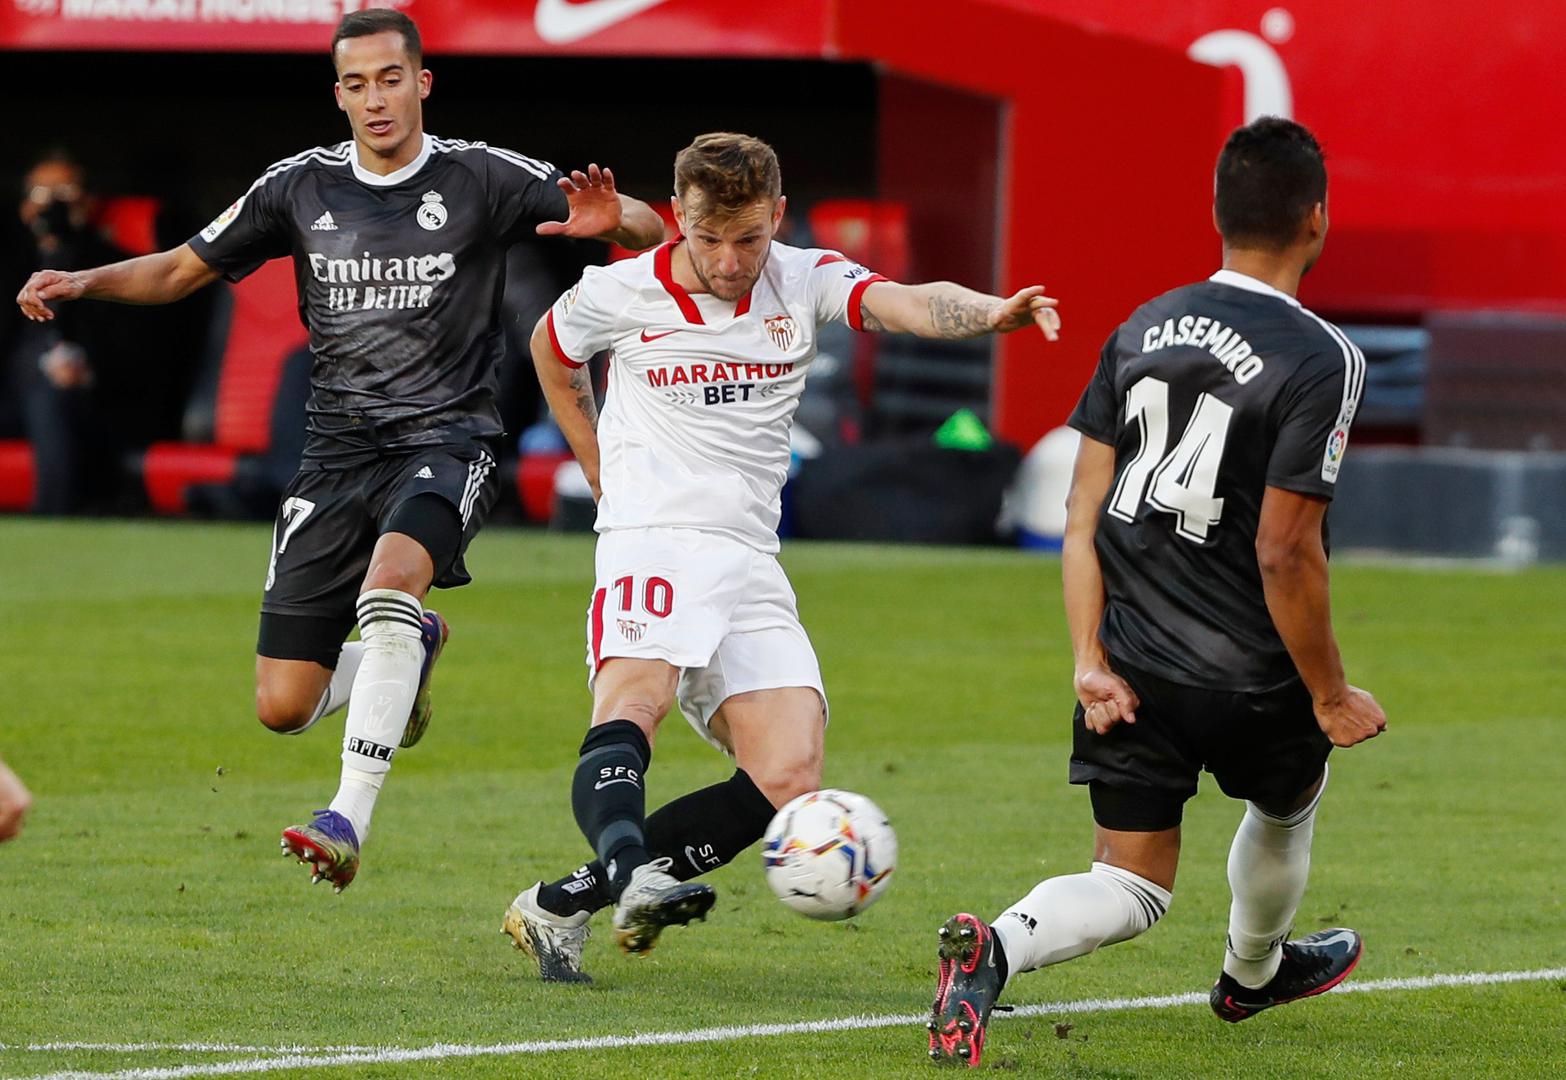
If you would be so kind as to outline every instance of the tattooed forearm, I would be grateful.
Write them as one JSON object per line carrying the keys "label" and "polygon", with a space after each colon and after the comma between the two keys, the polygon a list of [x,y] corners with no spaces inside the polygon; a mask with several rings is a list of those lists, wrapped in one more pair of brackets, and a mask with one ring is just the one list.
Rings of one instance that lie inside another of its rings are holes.
{"label": "tattooed forearm", "polygon": [[572,371],[570,382],[571,388],[575,395],[575,403],[578,410],[596,432],[598,413],[589,368],[585,365]]}
{"label": "tattooed forearm", "polygon": [[994,300],[966,290],[943,290],[931,296],[929,302],[931,324],[937,337],[949,339],[971,338],[990,332],[989,316]]}
{"label": "tattooed forearm", "polygon": [[867,306],[861,302],[860,310],[861,326],[865,332],[883,332],[886,328],[883,322],[873,314]]}

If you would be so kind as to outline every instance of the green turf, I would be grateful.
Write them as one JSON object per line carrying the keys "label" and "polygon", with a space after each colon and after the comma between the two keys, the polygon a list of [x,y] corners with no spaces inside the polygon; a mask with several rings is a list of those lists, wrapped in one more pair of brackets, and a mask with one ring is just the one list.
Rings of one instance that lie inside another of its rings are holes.
{"label": "green turf", "polygon": [[[256,605],[268,535],[256,527],[1,521],[0,750],[33,787],[38,803],[22,840],[0,849],[0,1077],[240,1060],[246,1054],[20,1050],[48,1041],[417,1046],[497,1043],[922,1011],[933,992],[934,930],[953,909],[992,915],[1044,876],[1083,868],[1089,853],[1086,796],[1065,783],[1070,667],[1054,562],[1010,552],[792,545],[785,556],[833,698],[826,781],[872,795],[898,827],[902,860],[887,898],[851,924],[814,924],[771,899],[752,855],[713,876],[721,898],[708,924],[671,932],[646,960],[618,956],[605,929],[588,946],[593,988],[540,986],[498,932],[501,913],[518,888],[576,865],[585,851],[569,810],[569,778],[586,713],[581,630],[592,564],[590,540],[491,530],[469,557],[479,584],[436,599],[455,631],[437,680],[438,712],[426,742],[397,758],[358,882],[336,897],[278,854],[277,831],[327,800],[335,786],[340,718],[298,739],[268,735],[250,713]],[[1566,816],[1566,569],[1512,573],[1347,565],[1336,569],[1335,607],[1352,679],[1376,691],[1392,720],[1384,738],[1336,757],[1300,927],[1355,925],[1369,943],[1357,980],[1566,965],[1559,822]],[[1196,1007],[1004,1021],[994,1025],[987,1065],[1035,1075],[1086,1077],[1545,1076],[1566,1071],[1566,984],[1329,996],[1230,1028]],[[719,1043],[308,1070],[307,1076],[929,1076],[918,1027],[902,1028]],[[1238,809],[1207,789],[1188,809],[1184,867],[1171,914],[1148,936],[1013,984],[1017,1004],[1200,991],[1216,974],[1227,902],[1223,861]],[[727,775],[724,763],[676,719],[665,730],[649,780],[653,803]]]}

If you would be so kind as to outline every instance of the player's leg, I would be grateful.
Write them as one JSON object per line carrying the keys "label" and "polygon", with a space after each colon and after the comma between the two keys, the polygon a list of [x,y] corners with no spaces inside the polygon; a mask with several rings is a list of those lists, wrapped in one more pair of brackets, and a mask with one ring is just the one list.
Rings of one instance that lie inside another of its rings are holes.
{"label": "player's leg", "polygon": [[1089,785],[1095,825],[1094,861],[1087,872],[1046,879],[989,924],[966,911],[950,918],[940,930],[940,969],[927,1046],[932,1058],[979,1063],[989,1014],[1002,990],[1014,976],[1088,954],[1102,946],[1126,941],[1150,929],[1168,909],[1178,865],[1183,804],[1196,790],[1201,761],[1180,719],[1188,711],[1200,712],[1206,703],[1186,701],[1187,691],[1116,668],[1131,681],[1141,700],[1135,725],[1119,725],[1103,736],[1087,729],[1080,704],[1074,714],[1071,782]]}
{"label": "player's leg", "polygon": [[642,954],[653,948],[663,928],[704,917],[716,899],[710,886],[683,882],[671,875],[672,859],[649,855],[645,819],[645,777],[656,727],[673,703],[679,672],[672,664],[659,660],[616,658],[605,661],[594,682],[593,726],[583,743],[573,782],[572,804],[576,821],[604,867],[610,893],[616,902],[613,923],[617,944],[627,953]]}
{"label": "player's leg", "polygon": [[[740,766],[728,779],[673,799],[646,817],[646,848],[653,858],[669,858],[669,876],[685,882],[725,865],[761,839],[777,808],[797,795],[820,788],[823,719],[821,699],[814,689],[792,688],[737,695],[724,703],[710,727]],[[603,862],[593,860],[561,879],[537,886],[522,896],[555,916],[570,919],[614,904]]]}
{"label": "player's leg", "polygon": [[[503,917],[502,932],[538,963],[540,976],[547,981],[590,982],[581,969],[582,952],[589,934],[587,923],[593,912],[616,903],[635,877],[645,879],[654,862],[648,851],[645,814],[645,777],[658,727],[674,700],[679,670],[662,659],[606,658],[591,677],[594,701],[590,730],[582,742],[572,784],[572,812],[597,859],[568,877],[548,884],[540,882],[516,896]],[[603,646],[590,628],[590,663],[597,663],[597,650]],[[601,622],[602,592],[595,594],[593,610]],[[660,925],[639,951],[649,949]]]}
{"label": "player's leg", "polygon": [[[646,816],[645,832],[647,849],[654,858],[667,857],[672,859],[669,874],[684,882],[723,866],[762,838],[776,808],[743,767],[724,780],[673,799]],[[549,912],[564,918],[596,912],[613,904],[604,867],[595,858],[564,877],[538,886],[535,901]]]}
{"label": "player's leg", "polygon": [[258,635],[255,691],[257,716],[266,727],[281,734],[300,734],[322,717],[344,705],[362,654],[361,644],[343,642],[353,623],[353,596],[367,563],[368,546],[373,535],[349,485],[340,474],[301,473],[292,481],[280,504],[273,532]]}
{"label": "player's leg", "polygon": [[1362,942],[1355,932],[1335,927],[1292,941],[1287,939],[1307,886],[1316,813],[1327,785],[1327,758],[1332,746],[1316,723],[1308,692],[1298,683],[1265,693],[1236,695],[1228,723],[1214,731],[1209,764],[1222,790],[1248,804],[1228,854],[1228,877],[1233,895],[1222,971],[1211,992],[1211,1004],[1218,1017],[1235,1023],[1273,1006],[1324,992],[1347,977],[1359,960]]}
{"label": "player's leg", "polygon": [[1132,793],[1091,784],[1095,817],[1094,860],[1087,872],[1047,878],[990,923],[966,912],[953,916],[940,928],[940,976],[929,1028],[929,1054],[935,1060],[954,1059],[977,1065],[982,1054],[988,1017],[1003,989],[1016,975],[1083,956],[1103,946],[1130,940],[1151,928],[1169,908],[1179,858],[1181,801],[1148,792]]}
{"label": "player's leg", "polygon": [[799,618],[794,593],[775,557],[750,551],[743,597],[731,615],[732,632],[725,636],[706,667],[686,669],[680,685],[681,710],[701,737],[733,757],[739,769],[724,783],[684,797],[660,811],[654,850],[674,856],[677,876],[692,877],[724,865],[761,839],[776,810],[797,796],[820,789],[828,708],[817,656]]}
{"label": "player's leg", "polygon": [[[262,724],[276,733],[290,735],[303,734],[321,718],[345,707],[363,652],[363,643],[355,641],[323,646],[319,651],[320,659],[281,659],[259,650],[256,660],[256,711]],[[293,620],[306,620],[304,616],[273,616],[262,620],[269,625],[262,632],[280,638],[331,637],[331,630],[323,633],[313,628],[299,629]],[[337,620],[320,620],[335,625]],[[277,645],[265,647],[277,651]]]}
{"label": "player's leg", "polygon": [[358,494],[366,511],[373,515],[377,535],[359,586],[355,609],[363,652],[350,689],[338,792],[311,824],[284,830],[285,849],[291,842],[316,869],[316,880],[331,880],[339,892],[356,874],[358,852],[368,837],[373,811],[397,748],[415,744],[430,718],[429,680],[449,633],[445,620],[422,604],[433,583],[450,588],[470,581],[461,558],[497,491],[489,450],[475,446],[441,448],[386,460],[363,474]]}
{"label": "player's leg", "polygon": [[[359,493],[363,478],[360,472],[302,472],[292,482],[279,508],[263,599],[258,644],[256,699],[259,718],[273,731],[299,732],[345,702],[364,654],[362,643],[343,644],[354,623],[355,597],[370,559],[375,535],[374,521],[366,514]],[[352,879],[358,863],[358,840],[345,820],[322,809],[311,823],[283,831],[282,851],[311,866],[314,880],[331,879],[340,885]]]}
{"label": "player's leg", "polygon": [[[751,553],[745,546],[686,530],[627,530],[609,532],[599,538],[596,556],[596,586],[587,621],[589,679],[594,693],[593,730],[589,732],[573,783],[573,809],[598,858],[559,880],[537,883],[517,896],[507,911],[501,928],[521,950],[535,957],[545,980],[581,981],[580,960],[589,917],[623,897],[632,869],[657,863],[661,893],[686,901],[669,909],[688,921],[696,904],[703,914],[716,895],[706,885],[667,889],[693,876],[683,864],[683,824],[693,810],[723,813],[737,803],[745,806],[749,779],[741,776],[681,798],[644,820],[645,794],[640,784],[617,783],[601,789],[602,769],[633,769],[643,749],[636,739],[639,733],[650,757],[651,735],[673,702],[681,670],[706,666],[719,646],[742,588]],[[604,794],[635,804],[605,811],[591,803]],[[613,761],[588,760],[588,752],[602,750],[619,742]],[[630,941],[631,951],[646,951],[660,928],[654,925],[652,937]],[[609,830],[601,820],[605,813],[617,813],[619,824]],[[609,852],[606,837],[632,849]],[[617,936],[624,943],[622,913],[616,912]]]}
{"label": "player's leg", "polygon": [[[714,738],[731,750],[738,765],[774,811],[797,796],[820,789],[824,755],[825,708],[821,694],[814,686],[794,686],[738,693],[727,698],[708,725]],[[739,851],[760,839],[771,817],[770,812]],[[740,852],[732,851],[724,863]]]}

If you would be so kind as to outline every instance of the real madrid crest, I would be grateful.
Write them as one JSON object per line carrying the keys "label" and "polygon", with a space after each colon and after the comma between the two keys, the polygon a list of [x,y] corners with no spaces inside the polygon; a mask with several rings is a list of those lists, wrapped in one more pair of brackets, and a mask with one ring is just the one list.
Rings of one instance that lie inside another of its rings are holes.
{"label": "real madrid crest", "polygon": [[787,352],[794,343],[796,335],[796,324],[793,318],[787,315],[779,315],[766,318],[764,322],[764,328],[770,340],[782,351]]}
{"label": "real madrid crest", "polygon": [[416,220],[421,227],[429,231],[435,231],[442,227],[447,221],[448,213],[444,206],[442,196],[437,192],[432,190],[423,194],[421,204],[416,213]]}

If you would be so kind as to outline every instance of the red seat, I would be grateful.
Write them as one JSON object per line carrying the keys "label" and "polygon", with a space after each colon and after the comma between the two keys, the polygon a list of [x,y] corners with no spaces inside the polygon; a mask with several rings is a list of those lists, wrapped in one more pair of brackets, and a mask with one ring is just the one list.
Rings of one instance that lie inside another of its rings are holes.
{"label": "red seat", "polygon": [[908,207],[900,203],[853,199],[831,199],[816,203],[806,213],[816,246],[835,250],[894,281],[905,280],[911,268],[911,256]]}
{"label": "red seat", "polygon": [[158,251],[156,223],[162,205],[159,199],[146,196],[119,196],[105,200],[98,208],[95,217],[97,226],[111,242],[130,255],[138,256]]}
{"label": "red seat", "polygon": [[25,511],[31,508],[34,496],[35,474],[33,453],[29,443],[22,440],[0,441],[0,510],[15,511]]}
{"label": "red seat", "polygon": [[302,344],[305,335],[297,316],[297,297],[291,261],[273,259],[233,288],[233,306],[215,405],[214,441],[210,444],[163,442],[150,446],[143,462],[143,479],[150,505],[160,513],[179,513],[186,509],[186,491],[192,484],[223,483],[232,479],[239,456],[263,451],[268,447],[272,406],[285,358]]}
{"label": "red seat", "polygon": [[555,475],[560,465],[573,459],[570,452],[532,454],[524,457],[518,462],[516,478],[518,493],[526,518],[534,522],[549,522],[553,513],[555,493]]}
{"label": "red seat", "polygon": [[[905,281],[911,270],[911,256],[908,208],[905,204],[854,199],[832,199],[815,203],[806,213],[815,246],[839,251],[849,258],[894,281]],[[877,344],[874,335],[863,335],[853,345],[853,367],[854,381],[860,406],[868,410],[874,393]]]}

